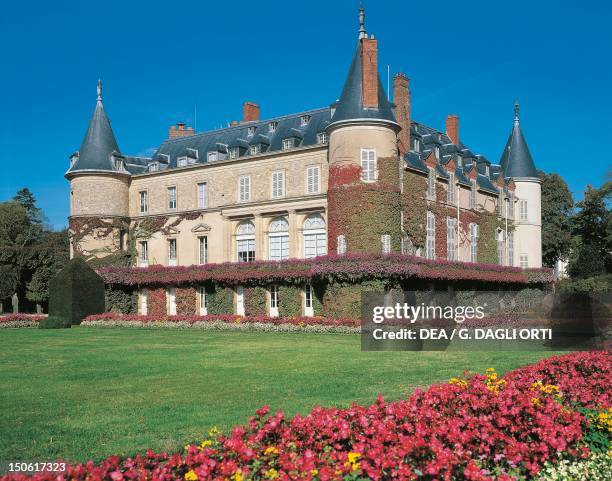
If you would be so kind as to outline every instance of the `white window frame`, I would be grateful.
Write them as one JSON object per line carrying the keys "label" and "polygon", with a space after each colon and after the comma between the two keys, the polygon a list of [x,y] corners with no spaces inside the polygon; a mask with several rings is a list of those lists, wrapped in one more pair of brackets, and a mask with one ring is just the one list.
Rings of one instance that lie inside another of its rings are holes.
{"label": "white window frame", "polygon": [[385,254],[390,254],[391,252],[391,238],[390,234],[382,234],[381,237],[381,241],[382,253]]}
{"label": "white window frame", "polygon": [[198,208],[204,209],[208,207],[208,187],[207,182],[197,182],[197,193],[198,199],[197,197]]}
{"label": "white window frame", "polygon": [[314,317],[314,301],[313,303],[314,295],[314,291],[311,284],[307,283],[304,288],[304,317]]}
{"label": "white window frame", "polygon": [[239,186],[238,185],[239,192],[239,202],[249,202],[251,199],[251,175],[241,175],[238,180]]}
{"label": "white window frame", "polygon": [[479,228],[478,224],[472,223],[471,222],[470,227],[470,262],[477,263],[478,244],[479,232]]}
{"label": "white window frame", "polygon": [[360,150],[361,168],[361,178],[362,182],[375,182],[377,179],[377,163],[376,150],[371,148],[363,148]]}
{"label": "white window frame", "polygon": [[447,195],[447,202],[452,205],[456,204],[456,196],[455,198],[456,190],[456,184],[455,175],[452,171],[449,174],[448,186]]}
{"label": "white window frame", "polygon": [[261,144],[254,144],[249,147],[249,151],[250,155],[255,155],[259,154],[261,150],[260,145]]}
{"label": "white window frame", "polygon": [[239,157],[239,147],[233,147],[229,149],[229,158],[231,159],[235,159]]}
{"label": "white window frame", "polygon": [[177,315],[176,304],[176,290],[173,286],[166,289],[166,300],[167,314],[172,316]]}
{"label": "white window frame", "polygon": [[300,126],[306,126],[309,124],[311,117],[310,115],[302,115],[300,119]]}
{"label": "white window frame", "polygon": [[289,258],[289,225],[288,220],[284,217],[279,217],[272,220],[268,234],[268,259],[276,261],[285,260]]}
{"label": "white window frame", "polygon": [[519,202],[519,221],[524,222],[528,221],[528,201],[525,199],[521,199]]}
{"label": "white window frame", "polygon": [[235,314],[240,316],[244,316],[245,314],[244,294],[244,290],[243,286],[237,286],[235,292],[235,296],[236,310]]}
{"label": "white window frame", "polygon": [[139,241],[140,246],[139,261],[139,266],[142,267],[147,267],[149,259],[148,258],[148,241]]}
{"label": "white window frame", "polygon": [[281,198],[285,196],[285,174],[283,170],[279,171],[273,171],[271,178],[271,194],[272,198]]}
{"label": "white window frame", "polygon": [[523,268],[527,268],[529,267],[528,254],[520,254],[520,267]]}
{"label": "white window frame", "polygon": [[198,236],[198,264],[203,265],[208,263],[208,236]]}
{"label": "white window frame", "polygon": [[282,140],[282,150],[289,150],[295,147],[295,142],[293,138],[287,138]]}
{"label": "white window frame", "polygon": [[506,265],[505,254],[505,250],[506,234],[505,230],[501,229],[497,229],[496,234],[497,253],[498,257],[498,261],[499,265]]}
{"label": "white window frame", "polygon": [[306,167],[306,194],[316,194],[320,193],[321,189],[320,183],[321,181],[321,173],[319,165],[311,165]]}
{"label": "white window frame", "polygon": [[[236,248],[237,262],[254,262],[256,253],[255,246],[255,227],[252,221],[248,220],[249,221],[244,221],[237,227],[236,244]],[[241,226],[248,227],[246,233],[241,233]],[[241,257],[241,253],[246,253],[245,255]],[[250,226],[247,225],[248,222]]]}
{"label": "white window frame", "polygon": [[140,205],[139,210],[141,214],[147,213],[148,211],[148,191],[144,190],[139,192],[139,197]]}
{"label": "white window frame", "polygon": [[435,260],[436,256],[436,228],[435,221],[436,223],[435,215],[431,212],[427,212],[426,235],[426,258],[428,259]]}
{"label": "white window frame", "polygon": [[178,205],[177,197],[177,187],[175,186],[169,186],[171,187],[167,187],[167,204],[168,210],[176,210]]}
{"label": "white window frame", "polygon": [[346,237],[345,235],[341,235],[337,236],[337,253],[338,255],[342,255],[346,254],[347,250],[347,246]]}
{"label": "white window frame", "polygon": [[269,308],[269,317],[279,317],[279,291],[277,285],[271,285],[269,288],[269,301],[270,299]]}
{"label": "white window frame", "polygon": [[457,261],[457,219],[449,216],[447,219],[447,260],[452,261]]}
{"label": "white window frame", "polygon": [[318,133],[317,134],[317,144],[324,144],[328,142],[328,137],[326,132],[320,132]]}
{"label": "white window frame", "polygon": [[216,151],[211,151],[207,153],[207,162],[213,162],[218,160],[218,152]]}
{"label": "white window frame", "polygon": [[508,199],[508,217],[510,218],[514,218],[515,212],[515,197],[513,192],[510,192]]}
{"label": "white window frame", "polygon": [[275,132],[277,129],[278,125],[278,121],[270,121],[268,125],[268,131],[271,133]]}
{"label": "white window frame", "polygon": [[182,156],[182,157],[177,158],[177,167],[183,167],[187,166],[188,162],[188,160],[186,156]]}
{"label": "white window frame", "polygon": [[176,238],[171,238],[173,239],[168,239],[168,247],[167,245],[168,251],[167,250],[168,257],[168,266],[176,266],[178,263],[178,243]]}
{"label": "white window frame", "polygon": [[255,126],[249,126],[247,132],[247,136],[251,137],[252,136],[255,134],[256,128]]}
{"label": "white window frame", "polygon": [[147,289],[142,287],[139,291],[139,305],[138,310],[140,315],[147,315],[148,311]]}
{"label": "white window frame", "polygon": [[[303,250],[304,258],[311,258],[321,256],[327,254],[327,233],[325,220],[318,213],[307,217],[304,222],[303,237]],[[315,222],[321,227],[317,228],[309,227],[308,225]]]}
{"label": "white window frame", "polygon": [[436,193],[436,176],[435,169],[431,167],[428,167],[427,190],[426,194],[429,199],[435,199]]}
{"label": "white window frame", "polygon": [[205,287],[201,286],[200,288],[199,286],[198,297],[199,311],[199,315],[204,316],[208,315],[207,306],[207,298],[206,291]]}
{"label": "white window frame", "polygon": [[159,163],[157,162],[151,162],[153,163],[149,164],[149,172],[154,172],[159,171]]}
{"label": "white window frame", "polygon": [[434,149],[435,157],[438,161],[440,158],[440,148],[437,146],[436,145]]}
{"label": "white window frame", "polygon": [[507,234],[507,238],[508,260],[508,265],[513,267],[514,263],[514,231],[509,230]]}

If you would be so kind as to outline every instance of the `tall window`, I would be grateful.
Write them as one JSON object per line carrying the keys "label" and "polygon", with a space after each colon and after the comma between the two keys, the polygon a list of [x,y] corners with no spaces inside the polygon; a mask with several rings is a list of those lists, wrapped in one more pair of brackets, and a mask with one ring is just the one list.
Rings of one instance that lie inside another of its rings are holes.
{"label": "tall window", "polygon": [[427,196],[432,199],[435,198],[436,190],[436,182],[435,173],[434,169],[430,167],[428,170],[427,194]]}
{"label": "tall window", "polygon": [[513,267],[514,263],[514,232],[510,230],[507,234],[508,250],[508,265]]}
{"label": "tall window", "polygon": [[289,229],[289,225],[286,218],[275,218],[270,224],[269,229],[269,260],[281,260],[288,259],[289,255],[288,251]]}
{"label": "tall window", "polygon": [[249,151],[250,155],[256,155],[260,153],[260,144],[250,145]]}
{"label": "tall window", "polygon": [[139,294],[139,314],[142,315],[147,315],[148,308],[147,299],[147,289],[145,288],[141,288]]}
{"label": "tall window", "polygon": [[140,213],[147,213],[148,211],[148,192],[146,191],[142,191],[139,193],[140,201]]}
{"label": "tall window", "polygon": [[282,150],[288,150],[294,147],[294,139],[292,138],[282,139]]}
{"label": "tall window", "polygon": [[451,204],[455,204],[456,202],[456,193],[455,174],[453,173],[449,173],[449,177],[447,195],[447,202]]}
{"label": "tall window", "polygon": [[304,258],[310,258],[327,254],[327,242],[326,225],[324,219],[318,214],[314,214],[307,217],[304,222],[303,236],[304,252]]}
{"label": "tall window", "polygon": [[140,246],[140,251],[139,262],[140,266],[147,266],[148,264],[148,242],[146,241],[141,241],[139,242]]}
{"label": "tall window", "polygon": [[173,266],[177,265],[177,240],[175,239],[169,239],[168,242],[168,265]]}
{"label": "tall window", "polygon": [[278,317],[279,313],[279,294],[277,285],[272,285],[269,290],[270,296],[270,311],[269,313],[270,317]]}
{"label": "tall window", "polygon": [[376,180],[376,151],[373,149],[361,149],[361,177],[362,181],[367,182],[372,182]]}
{"label": "tall window", "polygon": [[306,176],[307,177],[306,184],[306,190],[307,194],[314,194],[319,193],[320,189],[320,167],[315,165],[316,166],[308,166]]}
{"label": "tall window", "polygon": [[229,158],[231,159],[235,159],[239,157],[239,153],[240,153],[239,147],[233,147],[229,149]]}
{"label": "tall window", "polygon": [[255,259],[255,228],[254,223],[248,220],[240,223],[237,229],[236,234],[237,258],[238,262],[253,262]]}
{"label": "tall window", "polygon": [[167,189],[168,209],[176,209],[177,207],[177,191],[176,187],[169,187]]}
{"label": "tall window", "polygon": [[338,255],[342,255],[346,253],[347,251],[347,244],[345,235],[339,235],[337,238],[337,253]]}
{"label": "tall window", "polygon": [[435,259],[436,255],[435,250],[435,216],[432,212],[427,212],[426,237],[426,259]]}
{"label": "tall window", "polygon": [[447,217],[447,259],[453,261],[457,260],[457,218]]}
{"label": "tall window", "polygon": [[204,182],[202,182],[197,184],[198,206],[200,208],[206,208],[207,206],[207,184]]}
{"label": "tall window", "polygon": [[198,302],[199,306],[199,314],[202,315],[206,315],[208,314],[207,309],[207,300],[206,291],[205,287],[200,287],[198,292],[199,296]]}
{"label": "tall window", "polygon": [[505,231],[501,229],[497,229],[497,249],[498,261],[500,265],[505,265]]}
{"label": "tall window", "polygon": [[382,234],[381,237],[382,253],[385,254],[389,254],[391,251],[391,236],[388,234]]}
{"label": "tall window", "polygon": [[306,284],[305,288],[304,297],[304,315],[307,317],[312,317],[314,314],[313,300],[314,294],[311,284]]}
{"label": "tall window", "polygon": [[477,253],[479,232],[479,228],[478,224],[471,223],[469,228],[470,230],[470,262],[477,262]]}
{"label": "tall window", "polygon": [[515,201],[513,192],[511,192],[508,199],[508,217],[510,218],[514,218],[515,207],[514,206]]}
{"label": "tall window", "polygon": [[317,135],[317,142],[318,144],[322,144],[327,143],[327,133],[325,132],[319,132]]}
{"label": "tall window", "polygon": [[528,255],[526,254],[521,254],[520,257],[520,267],[523,268],[527,268],[529,264],[528,263]]}
{"label": "tall window", "polygon": [[241,176],[239,179],[239,201],[242,202],[250,201],[251,197],[251,180],[250,176]]}
{"label": "tall window", "polygon": [[198,237],[198,263],[202,265],[208,263],[208,245],[207,236]]}
{"label": "tall window", "polygon": [[177,314],[176,307],[176,293],[175,288],[167,288],[166,292],[167,308],[167,314],[170,315],[175,315]]}
{"label": "tall window", "polygon": [[474,209],[476,208],[477,198],[477,188],[476,181],[472,179],[471,184],[470,194],[469,201],[469,207],[470,209]]}
{"label": "tall window", "polygon": [[284,171],[276,171],[272,173],[272,198],[279,198],[284,196]]}
{"label": "tall window", "polygon": [[519,203],[519,207],[520,211],[519,212],[520,220],[523,221],[527,221],[528,219],[528,207],[527,200],[522,199]]}

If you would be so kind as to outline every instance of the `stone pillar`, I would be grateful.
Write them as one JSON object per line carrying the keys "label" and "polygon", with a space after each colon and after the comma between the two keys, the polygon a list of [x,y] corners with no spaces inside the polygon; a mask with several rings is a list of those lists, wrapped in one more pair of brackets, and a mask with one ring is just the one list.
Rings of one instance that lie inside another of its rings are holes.
{"label": "stone pillar", "polygon": [[288,212],[289,234],[289,258],[296,258],[301,257],[299,253],[299,242],[298,217],[296,214],[295,210],[291,210]]}
{"label": "stone pillar", "polygon": [[265,260],[268,258],[267,247],[266,249],[267,238],[265,225],[265,221],[261,214],[257,213],[254,217],[255,233],[255,260]]}
{"label": "stone pillar", "polygon": [[18,313],[19,311],[19,299],[17,293],[14,293],[11,299],[12,301],[12,307],[13,313]]}

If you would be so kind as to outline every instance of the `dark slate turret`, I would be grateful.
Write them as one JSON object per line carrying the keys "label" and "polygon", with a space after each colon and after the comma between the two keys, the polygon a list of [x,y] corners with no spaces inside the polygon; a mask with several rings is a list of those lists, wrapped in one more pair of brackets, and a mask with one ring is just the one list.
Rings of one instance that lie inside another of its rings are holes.
{"label": "dark slate turret", "polygon": [[79,154],[75,154],[74,162],[66,174],[71,174],[79,172],[88,171],[126,173],[124,169],[121,167],[122,163],[115,163],[112,158],[121,159],[120,151],[102,103],[101,90],[101,81],[98,81],[97,90],[97,100],[95,109],[89,124],[88,129],[78,153]]}
{"label": "dark slate turret", "polygon": [[537,171],[526,142],[520,127],[519,118],[519,106],[517,101],[515,107],[514,125],[501,157],[500,162],[505,178],[522,179],[538,179]]}

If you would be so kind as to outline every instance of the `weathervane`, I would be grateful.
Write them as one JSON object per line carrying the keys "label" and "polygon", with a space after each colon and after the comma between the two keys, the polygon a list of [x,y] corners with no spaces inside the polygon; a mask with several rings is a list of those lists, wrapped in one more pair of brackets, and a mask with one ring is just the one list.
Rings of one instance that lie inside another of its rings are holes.
{"label": "weathervane", "polygon": [[519,105],[518,100],[515,100],[514,107],[514,122],[518,124],[519,122]]}
{"label": "weathervane", "polygon": [[97,101],[101,102],[102,100],[102,83],[100,79],[99,79],[97,83]]}
{"label": "weathervane", "polygon": [[366,38],[367,38],[367,35],[365,27],[365,12],[363,4],[363,2],[360,2],[359,17],[360,26],[359,31],[359,39]]}

